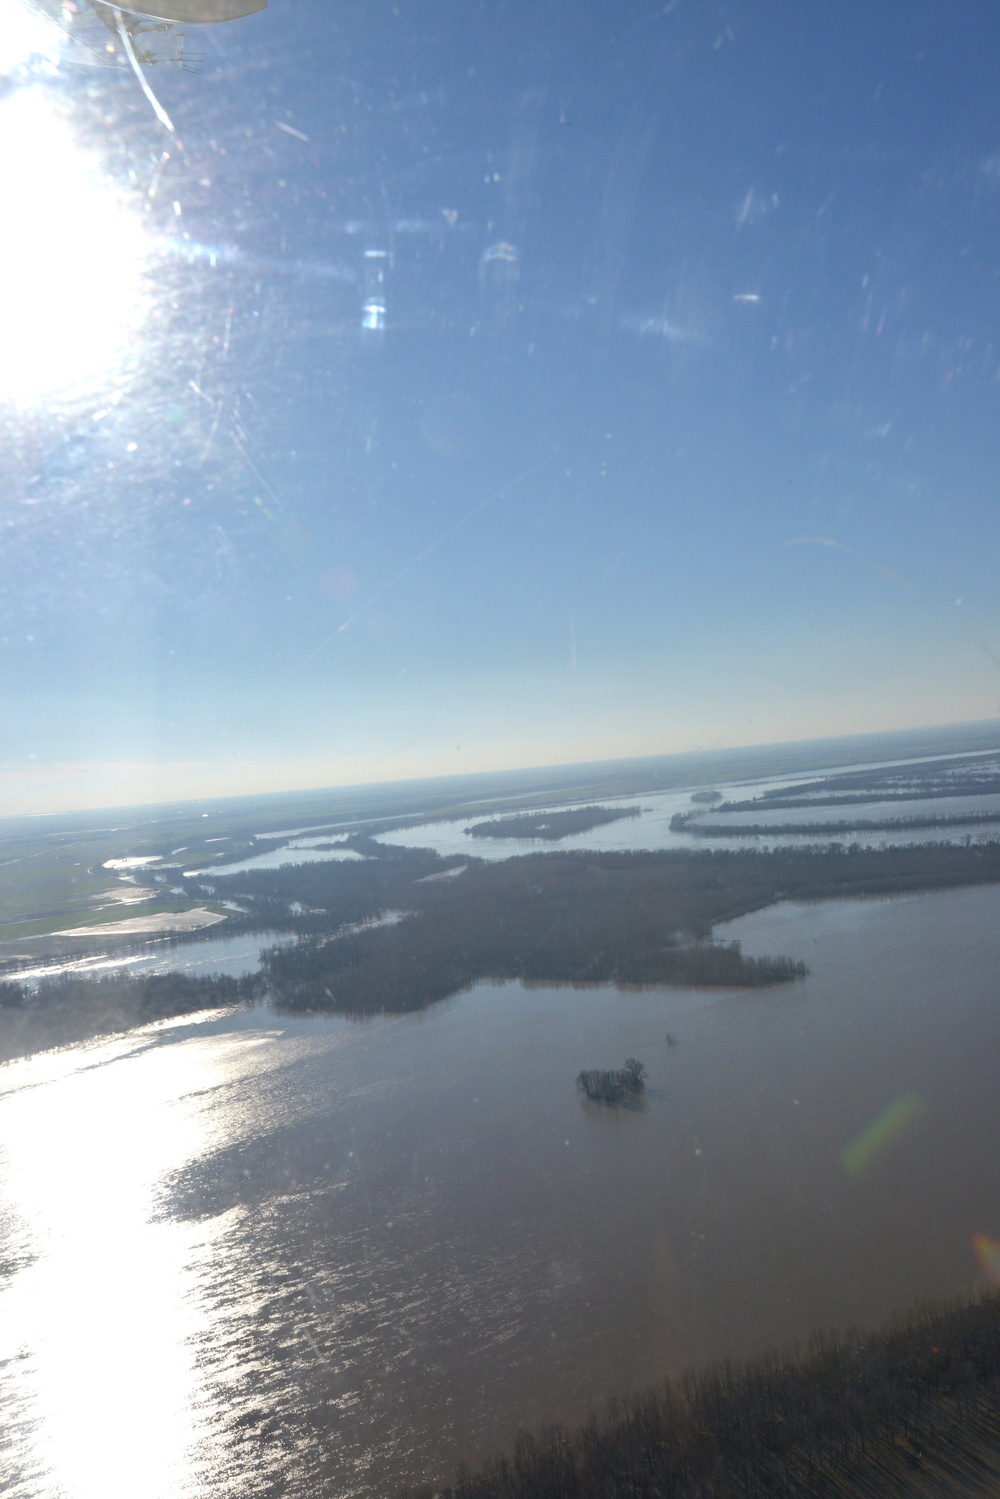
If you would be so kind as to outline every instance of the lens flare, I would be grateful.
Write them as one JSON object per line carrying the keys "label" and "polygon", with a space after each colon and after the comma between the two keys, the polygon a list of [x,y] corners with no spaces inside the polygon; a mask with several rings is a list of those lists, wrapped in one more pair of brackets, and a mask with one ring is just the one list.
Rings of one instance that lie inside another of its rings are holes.
{"label": "lens flare", "polygon": [[910,1090],[901,1094],[879,1113],[871,1123],[842,1150],[840,1157],[841,1164],[851,1177],[859,1177],[887,1152],[925,1111],[926,1105],[919,1095]]}
{"label": "lens flare", "polygon": [[993,1280],[1000,1284],[1000,1241],[978,1232],[971,1236],[972,1248],[984,1272]]}
{"label": "lens flare", "polygon": [[0,397],[23,407],[83,388],[107,376],[127,352],[142,313],[141,281],[145,250],[143,232],[75,139],[48,89],[39,86],[21,88],[0,102],[0,204],[5,228],[0,243]]}

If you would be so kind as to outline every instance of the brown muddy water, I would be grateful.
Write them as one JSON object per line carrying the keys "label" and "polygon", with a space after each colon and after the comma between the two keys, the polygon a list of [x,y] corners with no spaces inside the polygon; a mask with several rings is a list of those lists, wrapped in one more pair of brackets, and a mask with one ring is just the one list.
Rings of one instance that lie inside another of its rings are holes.
{"label": "brown muddy water", "polygon": [[[806,958],[807,980],[765,992],[583,990],[484,986],[420,1015],[365,1022],[284,1019],[261,1010],[179,1020],[0,1067],[0,1465],[5,1493],[20,1499],[392,1494],[403,1481],[442,1479],[539,1422],[580,1419],[606,1399],[686,1366],[801,1338],[815,1327],[874,1320],[918,1297],[956,1292],[979,1278],[970,1235],[1000,1236],[1000,888],[986,888],[882,902],[779,907],[728,926],[749,951]],[[583,1066],[617,1066],[630,1054],[645,1061],[650,1085],[642,1108],[614,1111],[580,1103],[573,1080]]]}

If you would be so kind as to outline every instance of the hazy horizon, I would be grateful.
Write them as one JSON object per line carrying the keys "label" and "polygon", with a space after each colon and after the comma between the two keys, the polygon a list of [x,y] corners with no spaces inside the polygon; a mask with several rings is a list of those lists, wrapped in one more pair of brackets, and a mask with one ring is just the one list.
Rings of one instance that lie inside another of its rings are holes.
{"label": "hazy horizon", "polygon": [[[692,776],[699,769],[710,769],[713,759],[723,762],[720,775],[738,778],[766,773],[754,767],[742,773],[733,763],[739,755],[767,757],[767,752],[817,751],[816,767],[837,763],[836,748],[842,744],[848,765],[869,747],[878,754],[885,741],[904,741],[890,750],[891,757],[909,758],[905,742],[910,736],[931,736],[932,751],[915,747],[912,754],[974,754],[1000,741],[1000,718],[933,724],[904,725],[897,728],[727,744],[701,744],[675,750],[506,764],[491,763],[474,767],[436,769],[373,778],[362,774],[339,780],[308,779],[308,771],[321,762],[308,762],[300,780],[267,780],[279,773],[273,768],[246,766],[245,772],[260,779],[240,788],[231,769],[209,772],[198,766],[38,766],[34,785],[18,770],[16,792],[9,791],[5,776],[9,769],[0,765],[0,815],[8,824],[20,817],[43,817],[105,811],[129,811],[210,801],[251,801],[260,799],[385,790],[497,778],[540,775],[553,771],[609,773],[613,769],[638,771],[639,767],[690,763]],[[122,784],[142,786],[157,794],[121,799]],[[61,785],[67,798],[86,783],[95,799],[58,800]],[[978,743],[965,747],[945,743],[952,736],[976,736]],[[118,787],[118,798],[107,799],[111,785]]]}

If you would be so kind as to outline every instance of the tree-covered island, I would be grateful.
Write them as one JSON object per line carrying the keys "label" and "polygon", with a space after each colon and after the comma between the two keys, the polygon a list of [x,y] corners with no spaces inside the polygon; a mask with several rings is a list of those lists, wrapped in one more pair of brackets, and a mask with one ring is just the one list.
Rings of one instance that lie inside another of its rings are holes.
{"label": "tree-covered island", "polygon": [[623,819],[640,817],[642,808],[635,806],[617,808],[593,805],[570,810],[515,814],[474,824],[465,830],[467,835],[477,838],[498,838],[555,841],[568,836],[587,832],[596,827]]}
{"label": "tree-covered island", "polygon": [[[468,988],[479,980],[631,985],[677,984],[751,988],[803,978],[807,969],[796,956],[747,956],[737,945],[712,940],[716,925],[781,900],[888,894],[1000,881],[1000,844],[973,846],[932,844],[884,849],[783,849],[771,851],[537,852],[494,862],[470,860],[461,878],[427,882],[421,877],[447,866],[426,851],[401,849],[352,864],[311,864],[278,871],[246,872],[227,881],[227,889],[252,911],[258,894],[273,926],[277,916],[277,896],[324,913],[298,919],[299,942],[265,954],[264,977],[274,1004],[294,1010],[329,1010],[358,1014],[417,1009]],[[339,921],[358,922],[393,908],[413,912],[409,920],[331,941]]]}
{"label": "tree-covered island", "polygon": [[[806,965],[790,957],[746,956],[737,944],[712,940],[712,910],[735,914],[725,876],[737,872],[721,863],[677,863],[675,857],[652,854],[538,853],[495,862],[471,862],[460,879],[417,884],[414,875],[425,872],[418,859],[401,859],[397,850],[382,876],[394,893],[382,906],[412,911],[405,921],[332,940],[324,932],[263,952],[263,973],[270,995],[280,1008],[294,1011],[329,1010],[357,1014],[413,1010],[463,991],[479,981],[637,985],[672,983],[750,988],[804,978]],[[304,905],[331,907],[319,894],[320,881],[340,882],[344,876],[318,864],[287,872]],[[315,893],[303,899],[306,886]]]}

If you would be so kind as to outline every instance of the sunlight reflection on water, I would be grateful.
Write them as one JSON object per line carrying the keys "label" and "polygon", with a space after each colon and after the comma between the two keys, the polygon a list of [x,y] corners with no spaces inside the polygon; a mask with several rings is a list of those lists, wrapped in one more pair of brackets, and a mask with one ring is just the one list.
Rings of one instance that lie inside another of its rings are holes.
{"label": "sunlight reflection on water", "polygon": [[220,1100],[233,1076],[255,1069],[266,1033],[211,1034],[219,1016],[209,1014],[158,1024],[124,1037],[12,1063],[0,1072],[0,1130],[5,1208],[6,1285],[0,1292],[0,1406],[8,1413],[7,1459],[11,1496],[66,1495],[76,1499],[156,1499],[202,1492],[216,1449],[201,1440],[216,1422],[199,1347],[205,1332],[204,1281],[242,1210],[238,1205],[207,1219],[189,1222],[164,1212],[163,1182],[249,1124]]}
{"label": "sunlight reflection on water", "polygon": [[237,977],[257,971],[262,949],[295,941],[293,934],[271,930],[263,930],[255,933],[180,942],[153,940],[138,951],[103,952],[87,957],[48,958],[37,963],[18,967],[16,961],[8,960],[8,967],[0,967],[0,977],[33,987],[40,980],[66,974],[77,976],[98,976],[124,969],[135,976],[176,972],[192,977],[220,974]]}
{"label": "sunlight reflection on water", "polygon": [[9,1212],[17,1222],[20,1265],[0,1298],[0,1345],[7,1383],[17,1378],[21,1440],[12,1495],[46,1492],[82,1499],[189,1493],[190,1467],[198,1426],[199,1378],[189,1341],[200,1319],[192,1294],[200,1265],[209,1259],[224,1222],[196,1225],[156,1218],[157,1190],[164,1172],[206,1149],[208,1129],[196,1096],[219,1083],[221,1058],[212,1049],[194,1045],[136,1049],[133,1041],[120,1041],[61,1054],[56,1066],[48,1056],[14,1064],[3,1078],[9,1089],[2,1100],[5,1194]]}

